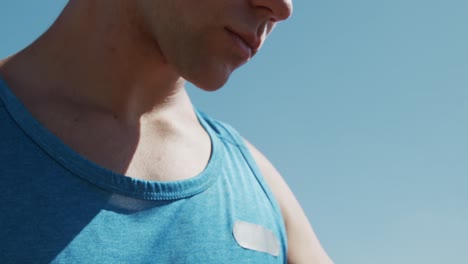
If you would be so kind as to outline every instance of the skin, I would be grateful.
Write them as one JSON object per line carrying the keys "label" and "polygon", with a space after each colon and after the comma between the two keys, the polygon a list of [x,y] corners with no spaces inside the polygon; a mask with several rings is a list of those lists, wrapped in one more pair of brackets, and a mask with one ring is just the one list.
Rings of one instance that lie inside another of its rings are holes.
{"label": "skin", "polygon": [[[70,0],[62,14],[47,32],[26,49],[0,62],[0,73],[15,94],[41,123],[70,147],[93,162],[119,173],[146,180],[169,181],[188,179],[202,172],[210,158],[211,146],[209,136],[199,123],[184,87],[186,80],[207,91],[217,90],[225,84],[234,70],[247,62],[258,51],[247,49],[235,35],[249,35],[259,47],[277,23],[288,18],[293,10],[291,0],[113,0]],[[279,173],[256,148],[247,143],[280,205],[285,221],[289,243],[288,263],[332,263],[318,241],[301,207]]]}

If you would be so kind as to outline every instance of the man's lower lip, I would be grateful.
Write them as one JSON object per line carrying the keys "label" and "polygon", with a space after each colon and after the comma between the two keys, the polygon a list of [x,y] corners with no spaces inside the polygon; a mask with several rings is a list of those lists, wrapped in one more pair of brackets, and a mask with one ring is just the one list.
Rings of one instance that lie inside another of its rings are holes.
{"label": "man's lower lip", "polygon": [[250,59],[253,54],[253,52],[249,45],[246,44],[244,40],[242,40],[242,38],[235,33],[229,30],[227,30],[228,33],[232,38],[235,44],[240,48],[247,58],[248,59]]}

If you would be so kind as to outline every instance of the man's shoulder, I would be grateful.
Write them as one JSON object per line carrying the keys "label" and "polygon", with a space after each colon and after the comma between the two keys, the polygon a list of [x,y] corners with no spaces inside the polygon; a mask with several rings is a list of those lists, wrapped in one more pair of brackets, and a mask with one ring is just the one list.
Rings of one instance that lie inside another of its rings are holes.
{"label": "man's shoulder", "polygon": [[251,143],[247,142],[246,143],[261,172],[278,203],[285,223],[288,240],[288,262],[297,263],[314,263],[333,264],[325,251],[322,247],[314,232],[304,211],[286,182],[270,161],[255,147]]}

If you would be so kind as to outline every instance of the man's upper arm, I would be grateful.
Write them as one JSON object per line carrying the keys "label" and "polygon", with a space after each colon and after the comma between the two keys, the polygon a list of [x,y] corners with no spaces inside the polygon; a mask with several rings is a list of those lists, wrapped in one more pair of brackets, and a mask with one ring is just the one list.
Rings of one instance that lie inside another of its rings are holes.
{"label": "man's upper arm", "polygon": [[258,166],[279,204],[284,218],[288,240],[288,263],[306,264],[328,264],[333,263],[328,256],[320,244],[303,210],[290,189],[279,173],[263,154],[250,143],[246,141],[249,148]]}

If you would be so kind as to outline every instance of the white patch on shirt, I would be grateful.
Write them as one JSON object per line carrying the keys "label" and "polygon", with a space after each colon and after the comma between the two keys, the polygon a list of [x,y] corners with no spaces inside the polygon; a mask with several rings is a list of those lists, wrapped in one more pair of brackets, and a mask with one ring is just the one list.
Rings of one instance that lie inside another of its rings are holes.
{"label": "white patch on shirt", "polygon": [[267,253],[276,257],[280,255],[280,243],[278,239],[272,231],[262,226],[256,224],[240,221],[236,221],[233,228],[233,234],[238,244],[243,248],[256,251]]}

